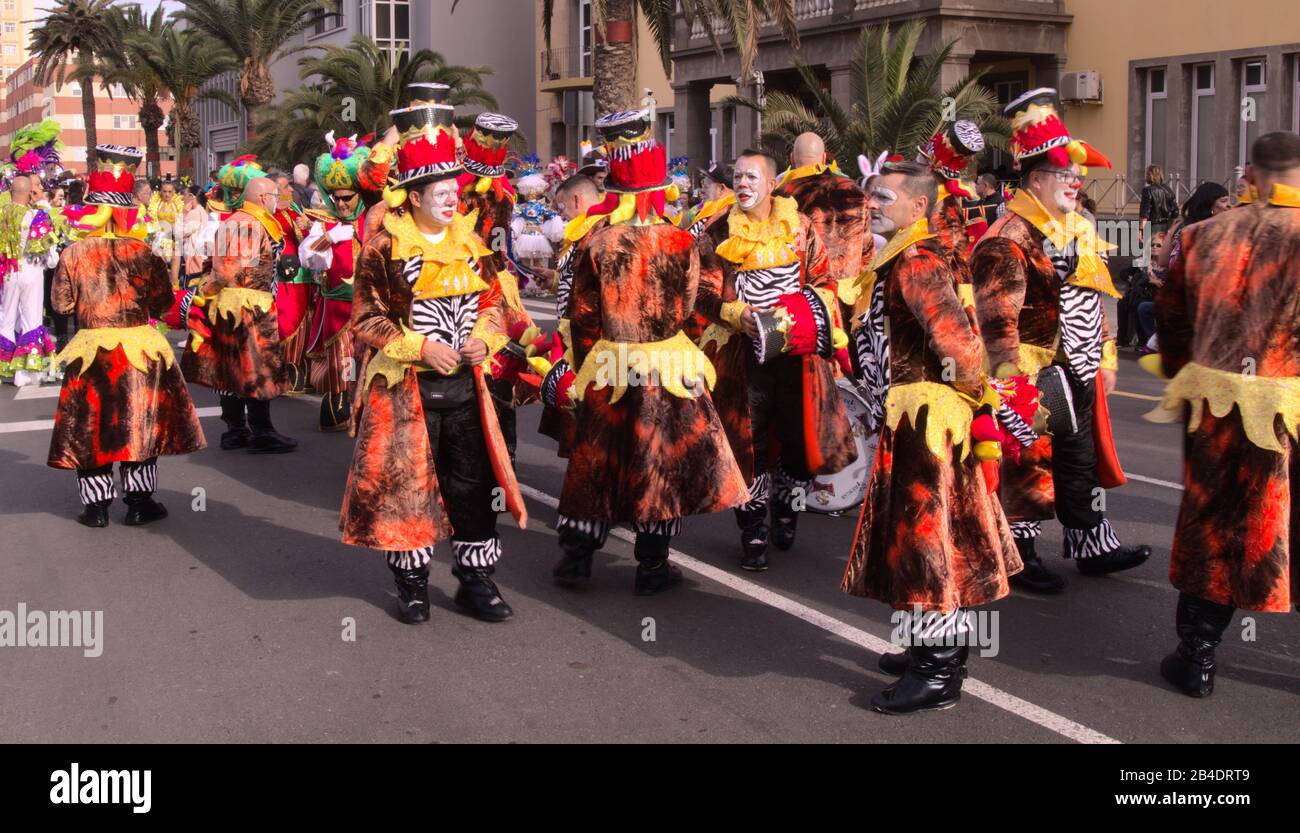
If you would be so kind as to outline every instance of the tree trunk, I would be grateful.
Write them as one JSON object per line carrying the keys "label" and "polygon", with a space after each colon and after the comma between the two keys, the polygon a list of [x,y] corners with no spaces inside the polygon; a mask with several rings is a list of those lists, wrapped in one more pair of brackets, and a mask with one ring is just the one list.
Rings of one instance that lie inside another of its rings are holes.
{"label": "tree trunk", "polygon": [[[636,60],[634,39],[630,42],[616,42],[618,31],[610,31],[604,42],[594,44],[593,57],[593,104],[597,118],[611,113],[635,108],[639,100],[636,87]],[[608,28],[635,31],[634,0],[608,0],[606,21]],[[599,41],[599,31],[594,35]]]}
{"label": "tree trunk", "polygon": [[251,140],[255,132],[254,114],[258,108],[272,102],[276,93],[274,81],[267,67],[246,58],[240,77],[240,97],[244,110],[246,140]]}
{"label": "tree trunk", "polygon": [[[87,173],[96,171],[97,155],[95,148],[97,144],[97,132],[95,122],[94,79],[88,76],[81,84],[82,113],[85,126],[86,154]],[[79,65],[86,66],[89,62],[87,56],[88,52],[82,51],[79,56]]]}
{"label": "tree trunk", "polygon": [[145,134],[146,148],[146,175],[150,177],[157,177],[161,175],[160,168],[160,149],[158,137],[158,132],[164,120],[163,112],[155,100],[150,100],[142,104],[139,109],[139,121]]}

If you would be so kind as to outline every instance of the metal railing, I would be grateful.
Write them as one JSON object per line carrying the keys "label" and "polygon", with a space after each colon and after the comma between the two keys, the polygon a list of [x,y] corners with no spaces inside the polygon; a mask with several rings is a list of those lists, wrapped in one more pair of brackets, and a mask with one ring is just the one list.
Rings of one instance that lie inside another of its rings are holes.
{"label": "metal railing", "polygon": [[584,55],[582,50],[571,48],[555,48],[541,51],[539,57],[539,80],[543,82],[586,77],[590,72],[584,72]]}
{"label": "metal railing", "polygon": [[[1089,177],[1083,190],[1095,203],[1099,214],[1118,216],[1131,212],[1136,214],[1140,207],[1141,191],[1145,184],[1143,180],[1130,181],[1126,175],[1118,174],[1111,177]],[[1174,172],[1166,182],[1174,193],[1176,201],[1180,207],[1202,183],[1215,181],[1210,178],[1183,180],[1182,175]],[[1230,193],[1234,193],[1240,176],[1235,173],[1218,182]]]}

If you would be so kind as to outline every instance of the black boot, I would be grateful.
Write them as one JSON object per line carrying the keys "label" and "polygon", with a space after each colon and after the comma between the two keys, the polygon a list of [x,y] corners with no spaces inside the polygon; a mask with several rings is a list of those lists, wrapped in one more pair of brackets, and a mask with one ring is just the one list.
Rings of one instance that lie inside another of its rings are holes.
{"label": "black boot", "polygon": [[334,432],[345,431],[349,428],[351,416],[351,397],[345,392],[343,393],[325,393],[322,397],[319,418],[319,427],[322,432]]}
{"label": "black boot", "polygon": [[1056,594],[1062,592],[1066,585],[1065,577],[1050,572],[1035,551],[1035,538],[1016,538],[1015,543],[1025,568],[1021,572],[1010,577],[1010,584],[1016,589],[1039,594]]}
{"label": "black boot", "polygon": [[1131,547],[1120,547],[1102,555],[1089,558],[1076,559],[1077,570],[1083,575],[1095,577],[1129,569],[1139,566],[1149,558],[1152,552],[1150,547],[1146,545]]}
{"label": "black boot", "polygon": [[82,512],[76,519],[82,525],[93,528],[102,528],[107,526],[109,522],[109,516],[108,509],[111,504],[111,500],[85,505]]}
{"label": "black boot", "polygon": [[764,571],[769,569],[766,556],[769,528],[765,522],[767,512],[765,507],[755,510],[737,509],[736,515],[741,531],[742,560],[740,564],[741,568],[750,571]]}
{"label": "black boot", "polygon": [[1216,668],[1215,649],[1221,641],[1223,632],[1231,622],[1235,609],[1184,593],[1180,593],[1176,614],[1176,631],[1180,639],[1177,649],[1163,660],[1160,667],[1161,675],[1177,688],[1190,696],[1200,698],[1209,696],[1213,691]]}
{"label": "black boot", "polygon": [[247,423],[244,400],[237,396],[221,395],[220,400],[222,421],[226,424],[227,429],[221,436],[220,446],[221,450],[233,450],[247,448],[251,440],[252,435]]}
{"label": "black boot", "polygon": [[165,507],[160,503],[154,500],[151,493],[139,492],[129,492],[124,496],[124,501],[129,507],[123,522],[127,526],[140,526],[167,517],[168,513]]}
{"label": "black boot", "polygon": [[566,526],[559,529],[559,540],[561,549],[564,554],[553,570],[553,577],[557,584],[568,587],[574,587],[590,579],[594,552],[598,549],[601,543],[594,538],[576,529]]}
{"label": "black boot", "polygon": [[634,551],[638,564],[634,584],[634,592],[638,595],[652,595],[680,584],[683,578],[681,571],[668,561],[671,536],[639,532],[636,536]]}
{"label": "black boot", "polygon": [[941,647],[913,646],[910,650],[911,660],[902,678],[873,697],[871,703],[872,709],[885,714],[908,714],[922,711],[947,709],[959,702],[963,676],[962,672],[968,655],[967,646]]}
{"label": "black boot", "polygon": [[799,513],[790,506],[788,501],[779,499],[772,502],[772,523],[770,531],[770,541],[780,551],[788,551],[793,546],[796,535]]}
{"label": "black boot", "polygon": [[452,571],[461,584],[454,598],[454,603],[465,612],[483,621],[494,622],[504,621],[513,615],[513,611],[501,596],[497,587],[491,579],[493,568],[474,568],[455,566]]}
{"label": "black boot", "polygon": [[270,400],[248,399],[247,405],[252,434],[248,447],[249,452],[253,454],[275,454],[291,452],[299,445],[296,440],[276,432],[270,418]]}
{"label": "black boot", "polygon": [[880,670],[893,676],[902,676],[906,671],[910,664],[911,658],[911,649],[909,648],[897,653],[887,654],[882,654],[878,661],[878,666]]}
{"label": "black boot", "polygon": [[418,624],[428,621],[430,617],[430,609],[427,586],[429,570],[428,565],[415,569],[407,570],[389,565],[394,576],[398,595],[398,619],[407,624]]}

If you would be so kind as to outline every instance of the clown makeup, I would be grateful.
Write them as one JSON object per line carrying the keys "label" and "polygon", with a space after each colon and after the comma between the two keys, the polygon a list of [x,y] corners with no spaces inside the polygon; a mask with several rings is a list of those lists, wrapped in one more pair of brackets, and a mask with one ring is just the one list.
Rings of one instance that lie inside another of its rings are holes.
{"label": "clown makeup", "polygon": [[744,211],[751,211],[769,197],[773,189],[773,182],[761,157],[741,157],[736,164],[733,179],[737,202]]}
{"label": "clown makeup", "polygon": [[868,195],[868,208],[870,216],[872,232],[889,238],[897,229],[895,221],[885,212],[896,205],[899,199],[898,193],[893,189],[882,183],[883,177],[877,177]]}
{"label": "clown makeup", "polygon": [[434,182],[418,192],[419,204],[415,206],[417,219],[423,219],[425,224],[442,228],[450,225],[456,216],[459,199],[459,187],[456,179],[450,178]]}
{"label": "clown makeup", "polygon": [[1076,163],[1067,168],[1063,169],[1041,168],[1033,172],[1029,188],[1044,206],[1062,216],[1069,214],[1077,208],[1082,184],[1082,174],[1080,168]]}

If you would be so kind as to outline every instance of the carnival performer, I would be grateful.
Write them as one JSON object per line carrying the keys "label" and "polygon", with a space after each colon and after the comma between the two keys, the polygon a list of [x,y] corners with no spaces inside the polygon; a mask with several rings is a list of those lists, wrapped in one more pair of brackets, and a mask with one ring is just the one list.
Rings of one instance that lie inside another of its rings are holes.
{"label": "carnival performer", "polygon": [[460,188],[452,105],[421,102],[391,113],[399,136],[396,185],[386,196],[389,207],[380,228],[364,244],[356,275],[351,325],[358,348],[360,396],[355,421],[357,440],[340,516],[343,542],[384,552],[397,584],[399,619],[411,625],[429,620],[428,575],[434,545],[450,537],[455,578],[461,583],[454,600],[459,608],[484,621],[498,622],[513,615],[491,577],[502,554],[494,503],[499,493],[522,528],[526,513],[485,380],[486,361],[508,341],[499,324],[499,286],[489,251],[473,231],[473,219],[457,212]]}
{"label": "carnival performer", "polygon": [[53,377],[55,344],[43,321],[45,269],[57,265],[61,238],[48,208],[35,205],[33,175],[22,173],[12,177],[8,192],[0,196],[0,280],[4,281],[0,295],[0,378],[17,386],[36,385]]}
{"label": "carnival performer", "polygon": [[[195,291],[186,314],[190,332],[181,364],[187,381],[210,388],[219,395],[223,422],[228,426],[221,439],[221,450],[245,449],[254,454],[286,453],[295,450],[298,441],[276,432],[271,419],[271,401],[283,392],[286,382],[274,296],[278,253],[282,250],[283,232],[273,213],[278,200],[274,183],[250,164],[224,166],[220,175],[229,195],[238,201],[217,230],[211,273]],[[227,169],[232,166],[246,169],[235,173]]]}
{"label": "carnival performer", "polygon": [[160,183],[159,190],[152,195],[147,208],[148,214],[157,225],[155,245],[158,254],[170,267],[175,252],[178,227],[182,225],[185,208],[183,198],[176,191],[177,183],[170,178]]}
{"label": "carnival performer", "polygon": [[[586,175],[577,174],[564,181],[557,188],[554,199],[556,209],[566,224],[556,269],[556,308],[557,328],[552,338],[559,339],[558,350],[563,356],[572,342],[571,327],[571,302],[574,267],[585,249],[585,244],[593,230],[608,221],[608,213],[589,214],[590,210],[601,204],[604,199],[595,181]],[[574,442],[576,423],[573,412],[544,402],[539,432],[557,440],[559,457],[568,457]]]}
{"label": "carnival performer", "polygon": [[881,295],[890,326],[887,333],[891,365],[885,420],[864,506],[841,587],[846,593],[880,600],[903,613],[908,651],[881,657],[881,669],[903,676],[871,699],[873,710],[893,714],[948,708],[959,700],[969,648],[965,638],[968,609],[996,601],[1009,593],[1008,577],[1022,566],[1000,503],[981,474],[980,458],[1000,454],[993,414],[1002,407],[1002,397],[984,382],[985,350],[957,293],[958,279],[927,219],[938,196],[936,183],[925,164],[888,162],[872,185],[868,203],[873,231],[887,237],[887,245],[875,260],[863,291]]}
{"label": "carnival performer", "polygon": [[307,391],[306,352],[310,312],[314,304],[316,284],[314,271],[302,265],[299,249],[311,226],[310,222],[294,199],[291,176],[281,170],[267,173],[276,185],[278,197],[274,216],[283,233],[283,247],[277,265],[277,278],[275,302],[286,374],[285,395],[299,395]]}
{"label": "carnival performer", "polygon": [[[350,326],[355,268],[367,233],[365,220],[367,209],[381,200],[392,163],[392,145],[385,140],[372,148],[358,144],[355,136],[336,140],[332,132],[325,137],[330,150],[315,159],[315,181],[324,199],[324,208],[305,211],[312,225],[298,248],[300,267],[321,273],[319,289],[305,286],[292,294],[310,304],[298,315],[296,304],[289,306],[300,323],[289,343],[289,359],[305,355],[310,371],[300,374],[322,397],[318,424],[321,431],[347,431],[351,420],[353,374],[355,370],[353,339]],[[281,269],[281,275],[288,277],[288,269]]]}
{"label": "carnival performer", "polygon": [[966,214],[963,201],[975,198],[974,187],[961,179],[973,158],[985,148],[985,139],[977,125],[967,119],[947,123],[923,146],[918,149],[918,161],[927,164],[939,184],[938,199],[932,209],[930,228],[935,233],[962,285],[970,284],[969,254],[973,243],[967,229]]}
{"label": "carnival performer", "polygon": [[1047,569],[1035,549],[1042,522],[1055,514],[1064,527],[1064,557],[1074,559],[1081,575],[1096,576],[1136,567],[1150,557],[1150,546],[1123,547],[1103,509],[1103,490],[1124,483],[1112,438],[1105,395],[1114,385],[1117,363],[1115,345],[1104,320],[1103,297],[1117,297],[1094,226],[1077,212],[1083,165],[1111,166],[1109,160],[1082,141],[1072,139],[1059,116],[1057,91],[1043,87],[1024,94],[1004,108],[1014,127],[1011,147],[1022,182],[1005,213],[978,242],[971,256],[979,328],[996,376],[1028,375],[1043,392],[1043,403],[1051,416],[1048,432],[1016,462],[1004,457],[999,493],[1026,568],[1015,584],[1033,592],[1061,592],[1065,580]]}
{"label": "carnival performer", "polygon": [[63,251],[52,286],[52,305],[57,312],[75,315],[79,330],[56,359],[68,365],[56,410],[48,466],[76,470],[83,510],[77,521],[89,527],[105,527],[109,521],[108,509],[117,494],[113,473],[114,463],[119,465],[122,494],[128,509],[123,523],[133,527],[166,517],[166,507],[152,498],[157,486],[157,457],[189,453],[206,446],[198,418],[170,345],[149,319],[161,318],[174,299],[166,265],[144,241],[138,210],[131,206],[134,170],[144,155],[137,148],[97,145],[98,169],[90,174],[86,208],[76,221],[90,232]]}
{"label": "carnival performer", "polygon": [[741,532],[742,568],[755,571],[767,570],[768,512],[771,503],[778,528],[772,540],[783,549],[793,545],[797,512],[813,476],[838,472],[856,459],[856,449],[846,412],[835,385],[833,357],[838,353],[848,361],[829,257],[809,218],[799,212],[794,198],[774,196],[778,162],[764,151],[746,150],[734,163],[735,204],[731,209],[697,221],[702,274],[696,309],[711,323],[701,336],[701,345],[717,369],[718,381],[713,397],[752,498],[735,511]]}
{"label": "carnival performer", "polygon": [[682,329],[692,315],[699,279],[699,255],[690,234],[664,221],[666,205],[675,195],[667,173],[665,149],[653,136],[653,120],[647,109],[609,114],[596,122],[611,161],[604,202],[587,210],[587,217],[604,216],[607,222],[591,230],[575,248],[569,304],[572,359],[555,362],[542,387],[549,405],[576,407],[577,426],[558,508],[560,545],[564,554],[553,573],[559,584],[571,585],[590,578],[593,553],[604,545],[611,524],[629,523],[636,533],[634,590],[639,596],[657,593],[681,583],[681,571],[669,562],[669,546],[684,517],[731,509],[747,499],[745,483],[709,394],[716,377],[710,362]]}
{"label": "carnival performer", "polygon": [[1172,547],[1170,580],[1179,593],[1174,624],[1180,644],[1160,665],[1163,677],[1188,696],[1205,697],[1213,692],[1216,669],[1215,651],[1237,608],[1262,612],[1291,612],[1300,596],[1300,580],[1290,557],[1300,546],[1300,530],[1295,515],[1300,426],[1300,243],[1300,136],[1286,131],[1262,135],[1252,147],[1247,175],[1260,197],[1254,203],[1185,228],[1182,253],[1156,297],[1160,371],[1171,376],[1162,405],[1166,421],[1186,420],[1184,490]]}

